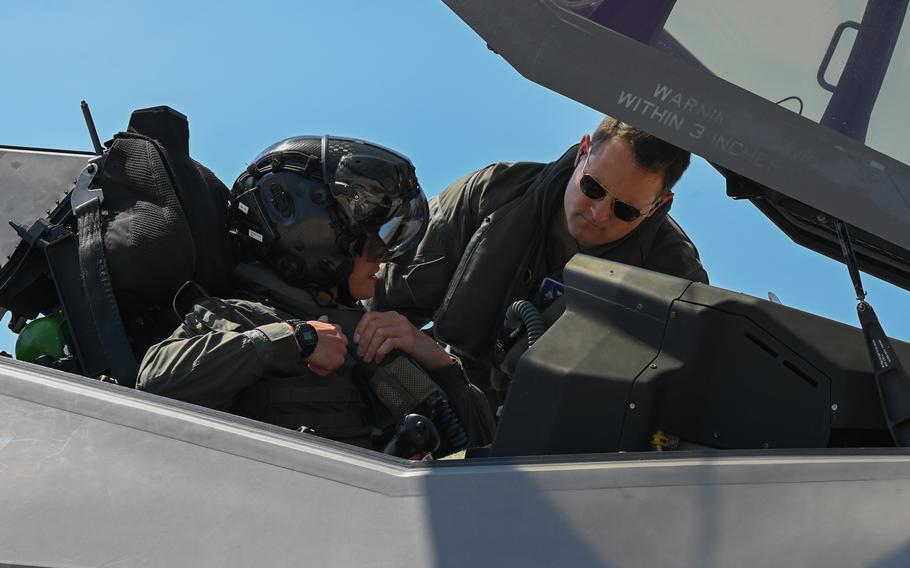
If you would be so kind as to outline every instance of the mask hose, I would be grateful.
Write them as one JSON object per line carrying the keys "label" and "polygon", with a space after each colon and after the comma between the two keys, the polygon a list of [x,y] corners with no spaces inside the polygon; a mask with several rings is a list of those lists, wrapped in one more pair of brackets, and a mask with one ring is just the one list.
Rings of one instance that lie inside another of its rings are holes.
{"label": "mask hose", "polygon": [[546,326],[540,313],[534,304],[526,300],[518,300],[510,305],[506,312],[505,319],[506,324],[505,327],[515,329],[519,327],[519,322],[523,324],[527,333],[527,337],[528,347],[531,347],[543,334],[546,330]]}

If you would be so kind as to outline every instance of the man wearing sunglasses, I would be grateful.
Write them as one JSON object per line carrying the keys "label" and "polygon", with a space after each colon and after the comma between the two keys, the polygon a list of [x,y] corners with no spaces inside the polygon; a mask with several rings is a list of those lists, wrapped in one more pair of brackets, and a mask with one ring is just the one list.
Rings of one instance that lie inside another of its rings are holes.
{"label": "man wearing sunglasses", "polygon": [[373,302],[376,309],[393,309],[410,317],[418,326],[432,320],[436,337],[461,357],[472,382],[490,393],[489,374],[494,343],[499,333],[507,306],[517,299],[534,299],[545,284],[553,280],[561,282],[563,266],[579,252],[697,281],[708,282],[695,247],[668,213],[673,197],[672,188],[689,165],[690,154],[617,119],[606,117],[591,136],[586,135],[560,158],[548,164],[533,163],[495,164],[457,180],[430,202],[431,216],[426,234],[407,260],[382,268]]}

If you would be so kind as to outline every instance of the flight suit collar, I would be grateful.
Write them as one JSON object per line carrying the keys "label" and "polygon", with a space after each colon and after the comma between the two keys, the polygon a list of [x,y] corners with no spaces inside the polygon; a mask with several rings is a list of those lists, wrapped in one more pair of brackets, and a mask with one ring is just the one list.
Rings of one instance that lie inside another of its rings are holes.
{"label": "flight suit collar", "polygon": [[297,318],[314,320],[323,315],[329,317],[329,322],[341,325],[343,332],[351,338],[364,312],[360,305],[348,306],[335,303],[320,303],[311,291],[288,284],[263,263],[239,263],[234,271],[234,279],[241,288],[259,296],[263,296],[272,304]]}

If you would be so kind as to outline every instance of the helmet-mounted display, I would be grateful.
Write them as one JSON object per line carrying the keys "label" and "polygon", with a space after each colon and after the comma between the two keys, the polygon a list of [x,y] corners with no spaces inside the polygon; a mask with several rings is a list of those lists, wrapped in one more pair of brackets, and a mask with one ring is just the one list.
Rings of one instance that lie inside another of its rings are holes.
{"label": "helmet-mounted display", "polygon": [[287,281],[309,288],[328,289],[344,283],[352,270],[354,257],[360,254],[373,261],[390,261],[416,246],[425,231],[429,207],[410,160],[397,152],[363,140],[325,136],[301,136],[280,141],[263,151],[237,179],[231,191],[231,230],[248,256],[267,262]]}

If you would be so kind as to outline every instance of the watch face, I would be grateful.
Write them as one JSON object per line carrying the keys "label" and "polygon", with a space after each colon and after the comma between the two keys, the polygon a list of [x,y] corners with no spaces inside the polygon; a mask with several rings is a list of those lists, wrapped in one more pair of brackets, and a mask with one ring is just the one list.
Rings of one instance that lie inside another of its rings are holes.
{"label": "watch face", "polygon": [[299,323],[295,328],[295,335],[300,351],[301,358],[307,358],[316,348],[318,340],[318,335],[314,327],[307,323]]}
{"label": "watch face", "polygon": [[302,329],[300,334],[302,342],[306,344],[313,344],[317,342],[318,338],[317,333],[313,327],[308,325]]}

